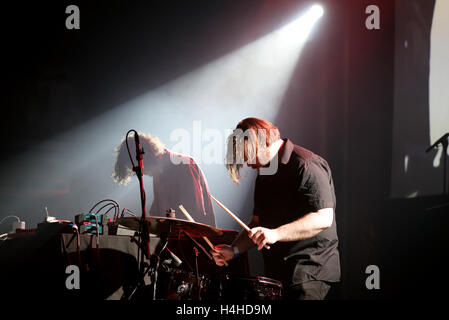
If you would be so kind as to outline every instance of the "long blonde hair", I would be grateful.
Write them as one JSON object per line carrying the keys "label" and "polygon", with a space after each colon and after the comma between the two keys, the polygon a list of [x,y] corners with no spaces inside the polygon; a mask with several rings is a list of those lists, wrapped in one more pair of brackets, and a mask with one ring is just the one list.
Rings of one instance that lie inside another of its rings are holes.
{"label": "long blonde hair", "polygon": [[273,143],[280,139],[280,134],[278,128],[268,121],[263,119],[255,118],[247,118],[240,121],[237,125],[235,130],[227,137],[226,166],[227,170],[231,177],[234,183],[239,184],[239,180],[241,177],[240,170],[245,162],[249,164],[255,164],[262,148],[269,147]]}
{"label": "long blonde hair", "polygon": [[[133,175],[132,164],[128,152],[125,138],[121,141],[120,145],[115,148],[116,159],[114,169],[112,176],[115,182],[126,185],[130,180],[131,175]],[[162,142],[158,138],[148,134],[140,133],[139,136],[140,143],[144,151],[143,159],[144,163],[144,167],[153,164],[158,156],[159,157],[165,153],[165,148]],[[135,159],[134,136],[130,135],[128,138],[128,144],[133,160]]]}

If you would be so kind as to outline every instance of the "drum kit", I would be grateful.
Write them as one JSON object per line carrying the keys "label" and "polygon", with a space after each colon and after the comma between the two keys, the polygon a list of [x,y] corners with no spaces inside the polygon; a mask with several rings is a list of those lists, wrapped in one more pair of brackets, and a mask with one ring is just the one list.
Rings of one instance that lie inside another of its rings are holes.
{"label": "drum kit", "polygon": [[[211,255],[200,243],[200,239],[210,238],[217,239],[227,232],[210,226],[192,221],[188,221],[171,217],[167,213],[167,217],[148,217],[150,235],[157,236],[160,240],[156,248],[152,253],[147,271],[150,278],[150,284],[135,291],[132,296],[146,299],[159,300],[197,300],[208,301],[245,300],[249,301],[262,300],[279,300],[282,296],[282,285],[280,281],[260,276],[237,275],[215,272],[211,274],[200,274],[198,267],[198,257],[200,253],[205,257],[213,262]],[[195,260],[193,271],[176,264],[163,265],[161,257],[164,250],[176,258],[175,254],[167,246],[169,239],[178,239],[181,235],[190,242]],[[138,232],[141,221],[139,217],[126,217],[117,219],[119,225]]]}
{"label": "drum kit", "polygon": [[282,286],[279,281],[264,277],[257,276],[223,275],[200,275],[200,285],[198,288],[196,276],[191,273],[179,270],[175,271],[164,273],[157,287],[157,299],[168,300],[191,300],[214,301],[248,301],[271,300],[280,300],[282,296]]}
{"label": "drum kit", "polygon": [[[143,184],[143,157],[144,151],[140,144],[138,132],[132,129],[127,132],[125,140],[133,170],[139,181],[142,214],[141,218],[136,217],[118,218],[118,225],[139,232],[139,254],[140,282],[131,294],[131,300],[135,297],[146,299],[149,294],[153,300],[275,300],[281,297],[282,286],[280,282],[272,279],[259,277],[237,276],[216,272],[212,274],[200,274],[198,266],[198,258],[200,254],[213,262],[211,254],[195,239],[202,240],[213,250],[213,245],[208,237],[219,237],[223,235],[223,231],[208,225],[195,222],[184,207],[180,203],[179,208],[187,220],[177,219],[173,209],[168,209],[165,217],[146,217],[145,205],[146,199]],[[180,261],[168,246],[170,238],[179,238],[182,234],[190,241],[193,254],[195,267],[188,270],[181,268],[179,263],[174,263],[175,267],[164,265],[164,260],[161,259],[163,253],[168,252],[174,260]],[[210,198],[246,230],[250,229],[241,220],[213,196],[209,194]],[[134,131],[137,165],[135,165],[128,145],[128,135]],[[152,234],[158,236],[160,240],[156,248],[151,252],[150,238]],[[150,285],[146,285],[145,279],[146,275],[150,275]],[[145,263],[145,256],[149,263]]]}

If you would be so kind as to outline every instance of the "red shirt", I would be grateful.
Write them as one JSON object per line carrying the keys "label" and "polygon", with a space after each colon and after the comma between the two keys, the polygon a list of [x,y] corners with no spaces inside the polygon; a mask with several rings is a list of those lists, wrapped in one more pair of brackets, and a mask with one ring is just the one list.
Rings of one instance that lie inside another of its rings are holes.
{"label": "red shirt", "polygon": [[167,209],[175,209],[177,218],[187,220],[178,207],[182,204],[196,222],[205,224],[216,227],[214,211],[209,195],[209,191],[206,179],[202,171],[193,158],[172,152],[166,149],[162,159],[162,173],[153,177],[154,200],[150,210],[150,216],[160,216],[164,217]]}

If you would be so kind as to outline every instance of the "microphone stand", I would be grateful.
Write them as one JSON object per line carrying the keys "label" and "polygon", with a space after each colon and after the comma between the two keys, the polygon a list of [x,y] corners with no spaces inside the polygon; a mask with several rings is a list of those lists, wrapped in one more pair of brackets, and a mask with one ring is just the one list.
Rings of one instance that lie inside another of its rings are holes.
{"label": "microphone stand", "polygon": [[442,145],[443,149],[443,194],[446,194],[447,184],[447,155],[449,140],[449,133],[446,133],[441,137],[432,145],[426,150],[426,153],[430,152],[433,148],[435,148],[440,144]]}
{"label": "microphone stand", "polygon": [[[134,136],[136,147],[136,156],[137,164],[135,167],[130,154],[130,157],[133,164],[133,171],[135,172],[139,182],[141,205],[141,209],[142,213],[139,226],[139,238],[138,255],[140,258],[139,273],[140,271],[140,283],[138,283],[138,286],[145,287],[145,281],[144,279],[145,275],[148,271],[149,267],[147,263],[145,263],[145,257],[150,260],[150,245],[149,226],[149,222],[146,217],[145,206],[146,202],[146,198],[145,193],[143,182],[143,157],[144,151],[140,144],[139,136],[136,130],[129,130],[126,136],[126,143],[128,140],[128,136],[130,132],[134,132]],[[129,153],[129,147],[128,150]]]}

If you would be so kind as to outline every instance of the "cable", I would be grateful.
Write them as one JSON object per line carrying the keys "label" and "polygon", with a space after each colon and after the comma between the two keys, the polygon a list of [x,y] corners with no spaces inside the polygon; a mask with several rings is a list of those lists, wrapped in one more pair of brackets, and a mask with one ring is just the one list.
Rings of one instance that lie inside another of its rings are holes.
{"label": "cable", "polygon": [[[128,137],[131,132],[134,132],[134,135],[138,135],[138,132],[136,131],[137,130],[131,129],[127,132],[125,139],[127,149],[130,160],[132,164],[133,170],[134,171],[137,173],[135,170],[137,167],[134,163],[134,159],[133,161],[132,155],[130,151],[128,141]],[[146,195],[143,189],[142,191],[141,189],[142,193],[142,197],[144,202],[146,202]],[[142,153],[143,155],[143,152]]]}
{"label": "cable", "polygon": [[120,208],[121,207],[117,206],[115,208],[113,219],[113,221],[116,221],[116,218],[119,216],[120,212]]}
{"label": "cable", "polygon": [[115,212],[114,217],[115,217],[117,213],[120,209],[119,206],[112,203],[109,203],[103,206],[95,212],[99,214],[101,210],[107,207],[108,206],[113,206],[110,208],[104,213],[101,215],[107,215],[107,213],[113,209],[115,209]]}
{"label": "cable", "polygon": [[109,212],[110,211],[113,209],[115,209],[114,215],[113,217],[113,221],[115,221],[117,216],[118,216],[118,215],[120,208],[114,205],[114,206],[110,208],[103,214],[101,215],[107,215]]}
{"label": "cable", "polygon": [[123,208],[121,214],[121,218],[125,217],[124,216],[124,214],[125,212],[132,216],[137,217],[137,215],[133,212],[130,210],[126,208]]}
{"label": "cable", "polygon": [[96,212],[96,213],[100,213],[100,211],[109,206],[116,207],[117,205],[111,202],[109,203],[108,203],[99,208]]}
{"label": "cable", "polygon": [[20,218],[17,216],[13,215],[9,215],[9,216],[4,217],[0,222],[1,225],[4,221],[5,220],[8,218],[12,218],[10,217],[16,218],[18,222],[21,222]]}
{"label": "cable", "polygon": [[128,137],[131,132],[134,132],[135,135],[138,134],[136,130],[132,129],[128,131],[125,138],[126,145],[128,153],[129,156],[132,164],[133,169],[135,167],[129,147],[128,141]]}
{"label": "cable", "polygon": [[110,199],[105,199],[103,200],[102,200],[96,203],[89,211],[90,214],[99,204],[100,204],[107,201],[112,202],[116,205],[119,206],[118,202],[114,201],[116,200]]}
{"label": "cable", "polygon": [[109,206],[113,206],[107,210],[103,215],[107,215],[108,212],[114,208],[115,210],[113,220],[115,221],[120,211],[120,207],[117,201],[116,201],[112,199],[105,199],[96,203],[89,211],[89,213],[93,213],[92,212],[97,206],[101,204],[101,203],[108,202],[108,203],[99,208],[96,213],[100,213],[103,209]]}
{"label": "cable", "polygon": [[72,230],[75,230],[76,235],[77,239],[77,253],[78,265],[81,269],[83,266],[82,267],[81,254],[81,244],[79,230],[77,225],[75,223],[72,227]]}

